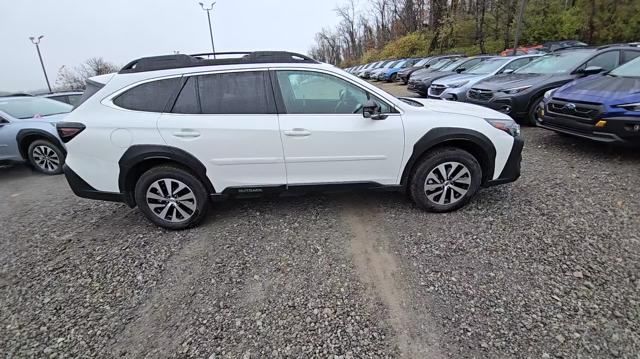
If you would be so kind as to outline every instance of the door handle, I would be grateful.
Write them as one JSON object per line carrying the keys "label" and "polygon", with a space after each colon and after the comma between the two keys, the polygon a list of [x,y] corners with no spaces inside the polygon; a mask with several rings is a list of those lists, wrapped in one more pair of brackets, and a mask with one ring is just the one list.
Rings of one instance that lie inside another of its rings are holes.
{"label": "door handle", "polygon": [[179,131],[173,133],[173,136],[180,138],[196,138],[200,136],[200,133],[194,130],[187,129],[183,129]]}
{"label": "door handle", "polygon": [[286,136],[299,137],[304,137],[312,135],[310,131],[303,128],[295,128],[290,130],[285,130],[284,133]]}

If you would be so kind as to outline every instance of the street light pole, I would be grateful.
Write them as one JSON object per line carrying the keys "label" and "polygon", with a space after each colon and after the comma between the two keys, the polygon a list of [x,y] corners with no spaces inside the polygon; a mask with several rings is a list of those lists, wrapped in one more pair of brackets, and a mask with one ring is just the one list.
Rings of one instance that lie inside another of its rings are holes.
{"label": "street light pole", "polygon": [[39,47],[40,40],[45,36],[41,35],[36,38],[34,37],[29,37],[32,43],[36,46],[37,52],[45,78],[48,87],[49,93],[52,93],[52,89],[50,85],[49,81],[44,64]]}
{"label": "street light pole", "polygon": [[203,10],[206,11],[207,15],[208,23],[209,27],[210,37],[213,55],[214,59],[216,58],[215,52],[215,48],[213,34],[211,20],[210,16],[210,12],[213,8],[213,7],[216,3],[217,2],[212,2],[209,7],[205,7],[205,5],[201,2],[199,3]]}

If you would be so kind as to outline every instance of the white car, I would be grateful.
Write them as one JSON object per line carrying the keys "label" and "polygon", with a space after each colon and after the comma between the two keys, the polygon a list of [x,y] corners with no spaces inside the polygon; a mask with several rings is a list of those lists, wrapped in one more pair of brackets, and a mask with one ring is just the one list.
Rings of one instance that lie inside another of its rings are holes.
{"label": "white car", "polygon": [[436,212],[452,211],[466,204],[479,188],[514,181],[519,177],[522,145],[518,125],[508,116],[493,110],[469,104],[432,100],[398,98],[333,66],[320,63],[303,55],[281,52],[252,52],[238,58],[209,59],[202,55],[176,55],[142,58],[127,65],[117,74],[104,75],[89,79],[83,102],[57,128],[67,147],[65,174],[74,192],[81,197],[124,202],[132,207],[138,206],[151,221],[164,228],[181,229],[196,225],[207,213],[209,199],[287,191],[325,189],[338,187],[404,190],[421,208]]}

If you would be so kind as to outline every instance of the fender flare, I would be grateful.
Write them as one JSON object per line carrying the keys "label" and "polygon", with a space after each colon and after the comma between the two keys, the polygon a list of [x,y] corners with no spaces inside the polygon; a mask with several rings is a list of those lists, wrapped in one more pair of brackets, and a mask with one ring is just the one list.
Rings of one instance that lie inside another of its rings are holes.
{"label": "fender flare", "polygon": [[430,130],[425,134],[414,144],[412,153],[407,163],[404,167],[401,179],[401,185],[406,186],[409,182],[409,178],[420,158],[433,148],[451,143],[452,146],[464,144],[475,151],[471,151],[474,156],[478,159],[483,171],[482,183],[485,183],[493,178],[495,166],[496,150],[491,140],[481,133],[474,130],[462,128],[441,127]]}
{"label": "fender flare", "polygon": [[58,146],[65,156],[67,154],[65,146],[61,142],[56,136],[51,133],[41,129],[22,129],[17,132],[16,139],[17,143],[20,154],[24,159],[28,159],[28,155],[27,150],[22,144],[25,139],[30,136],[35,136],[44,138],[49,141]]}
{"label": "fender flare", "polygon": [[124,194],[125,201],[130,204],[134,202],[133,197],[133,189],[131,183],[132,177],[140,174],[140,165],[148,161],[161,162],[173,162],[185,167],[193,173],[203,184],[210,194],[215,194],[214,188],[210,180],[207,175],[206,167],[196,157],[185,151],[175,147],[163,145],[134,145],[129,148],[121,157],[118,163],[120,168],[118,183],[120,192]]}

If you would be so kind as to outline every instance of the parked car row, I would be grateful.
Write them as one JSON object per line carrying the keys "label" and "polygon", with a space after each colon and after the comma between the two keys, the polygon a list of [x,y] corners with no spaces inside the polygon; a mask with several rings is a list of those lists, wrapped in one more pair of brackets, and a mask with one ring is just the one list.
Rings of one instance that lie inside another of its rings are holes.
{"label": "parked car row", "polygon": [[485,55],[468,57],[460,55],[437,56],[421,59],[395,73],[394,78],[377,75],[406,60],[384,61],[347,69],[351,73],[365,79],[376,80],[397,81],[408,85],[407,89],[420,96],[434,99],[466,102],[494,109],[510,116],[521,123],[542,127],[566,134],[589,138],[594,140],[629,145],[640,145],[640,97],[636,93],[640,87],[640,47],[636,44],[620,44],[592,47],[566,42],[568,45],[551,52],[513,56],[489,56]]}

